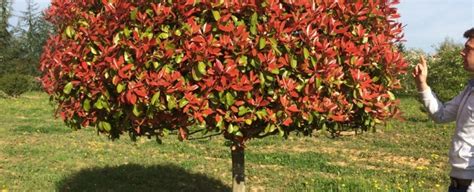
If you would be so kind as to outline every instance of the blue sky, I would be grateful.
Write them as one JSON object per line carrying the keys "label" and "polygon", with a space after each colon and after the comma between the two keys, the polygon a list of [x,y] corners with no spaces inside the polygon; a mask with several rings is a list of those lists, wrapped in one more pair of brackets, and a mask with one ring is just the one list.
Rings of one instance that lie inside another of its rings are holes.
{"label": "blue sky", "polygon": [[[462,36],[465,30],[474,27],[474,0],[401,0],[401,3],[397,6],[401,15],[401,21],[405,27],[404,29],[406,42],[405,43],[408,48],[419,48],[431,53],[434,51],[434,46],[441,42],[446,38],[452,38],[455,42],[464,43],[465,40]],[[20,14],[20,11],[24,10],[26,6],[25,0],[14,0],[13,10],[15,15]],[[48,7],[50,0],[33,0],[41,9]],[[14,26],[17,21],[14,17],[11,22]]]}

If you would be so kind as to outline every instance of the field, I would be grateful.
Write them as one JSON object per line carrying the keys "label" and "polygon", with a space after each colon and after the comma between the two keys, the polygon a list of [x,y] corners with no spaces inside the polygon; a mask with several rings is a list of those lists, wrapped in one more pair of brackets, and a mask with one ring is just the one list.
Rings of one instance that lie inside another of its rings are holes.
{"label": "field", "polygon": [[[155,140],[143,138],[133,143],[126,135],[115,141],[111,141],[91,128],[73,131],[64,125],[61,120],[53,118],[53,107],[49,102],[47,95],[37,92],[31,92],[18,98],[12,99],[0,99],[0,191],[227,191],[231,190],[231,171],[230,150],[224,139],[220,136],[207,140],[196,140],[179,142],[176,136],[171,135],[163,140],[163,144],[158,144]],[[405,121],[392,121],[386,126],[379,127],[376,132],[368,132],[358,136],[349,135],[333,139],[320,132],[311,137],[300,137],[293,134],[286,140],[276,136],[263,139],[250,141],[246,149],[246,183],[248,191],[447,191],[449,167],[447,163],[447,153],[454,124],[435,124],[420,110],[421,104],[414,98],[401,98],[401,107],[404,113]]]}

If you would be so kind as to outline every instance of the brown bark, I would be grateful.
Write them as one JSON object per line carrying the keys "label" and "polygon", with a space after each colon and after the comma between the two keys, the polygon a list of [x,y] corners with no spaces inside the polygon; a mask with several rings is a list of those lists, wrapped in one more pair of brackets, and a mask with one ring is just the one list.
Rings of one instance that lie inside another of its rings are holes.
{"label": "brown bark", "polygon": [[245,192],[245,174],[244,153],[244,149],[242,145],[238,143],[233,143],[235,144],[231,146],[232,166],[233,187],[233,192]]}

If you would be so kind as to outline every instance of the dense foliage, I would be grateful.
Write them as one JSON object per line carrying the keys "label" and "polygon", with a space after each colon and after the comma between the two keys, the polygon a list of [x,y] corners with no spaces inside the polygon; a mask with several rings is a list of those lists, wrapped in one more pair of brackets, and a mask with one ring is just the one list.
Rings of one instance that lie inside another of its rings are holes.
{"label": "dense foliage", "polygon": [[[457,43],[450,39],[446,39],[437,45],[435,52],[431,55],[423,52],[422,50],[410,49],[403,53],[408,64],[408,70],[412,71],[415,65],[420,62],[420,56],[422,55],[425,57],[428,64],[428,84],[441,100],[448,101],[458,94],[466,86],[469,75],[463,68],[463,62],[460,53],[463,48],[463,44]],[[396,91],[396,93],[409,96],[417,96],[417,92],[414,80],[410,72],[399,76],[402,84],[402,89]]]}
{"label": "dense foliage", "polygon": [[428,74],[428,83],[431,87],[436,93],[439,98],[444,101],[448,101],[461,92],[466,85],[469,77],[469,74],[464,70],[462,56],[461,58],[460,54],[463,48],[463,44],[457,44],[448,39],[438,45],[436,53],[428,64],[429,69]]}
{"label": "dense foliage", "polygon": [[[51,26],[48,24],[39,10],[38,5],[31,0],[26,0],[26,10],[15,16],[20,16],[16,26],[12,26],[7,22],[11,19],[13,10],[11,5],[13,1],[9,0],[2,0],[0,3],[0,77],[2,80],[0,83],[0,87],[8,87],[9,93],[23,93],[26,86],[27,88],[37,90],[41,87],[39,85],[35,80],[40,74],[38,69],[40,56],[42,51],[42,47],[45,43],[48,36],[51,32]],[[9,81],[15,79],[12,75],[13,74],[19,75],[18,79],[24,80],[28,79],[29,84],[21,85],[19,82]]]}
{"label": "dense foliage", "polygon": [[45,89],[58,104],[58,114],[73,128],[93,126],[115,138],[125,131],[133,136],[150,135],[160,137],[169,130],[178,130],[180,138],[185,139],[193,127],[205,127],[206,131],[217,131],[233,141],[243,142],[248,139],[278,133],[285,135],[294,130],[308,134],[317,129],[327,129],[334,133],[344,129],[365,130],[397,114],[396,101],[391,91],[400,87],[398,77],[407,65],[394,45],[401,40],[401,25],[394,20],[399,16],[394,6],[398,1],[380,0],[357,1],[353,3],[332,0],[302,1],[256,0],[211,2],[207,0],[149,1],[143,0],[129,1],[123,0],[105,1],[92,0],[74,1],[53,0],[48,13],[49,19],[60,33],[49,40],[41,60],[42,82]]}
{"label": "dense foliage", "polygon": [[30,90],[30,89],[32,85],[32,78],[26,75],[18,74],[12,73],[14,74],[8,74],[0,76],[0,90],[9,96],[15,97],[20,95]]}

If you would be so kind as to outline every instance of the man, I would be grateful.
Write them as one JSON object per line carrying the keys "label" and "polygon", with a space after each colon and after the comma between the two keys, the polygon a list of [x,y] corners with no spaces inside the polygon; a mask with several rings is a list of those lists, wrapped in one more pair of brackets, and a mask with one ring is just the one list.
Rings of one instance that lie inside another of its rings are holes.
{"label": "man", "polygon": [[[433,120],[438,123],[443,123],[452,121],[456,121],[456,128],[452,138],[451,147],[449,153],[449,162],[451,166],[451,173],[450,171],[451,182],[449,189],[450,192],[465,191],[474,192],[474,183],[472,182],[474,178],[474,79],[470,80],[467,87],[458,95],[451,100],[443,104],[439,101],[431,90],[427,83],[428,68],[425,59],[421,56],[421,63],[417,64],[413,72],[417,88],[422,98],[424,104]],[[474,27],[464,32],[464,36],[467,40],[461,54],[463,58],[463,68],[474,77]]]}

